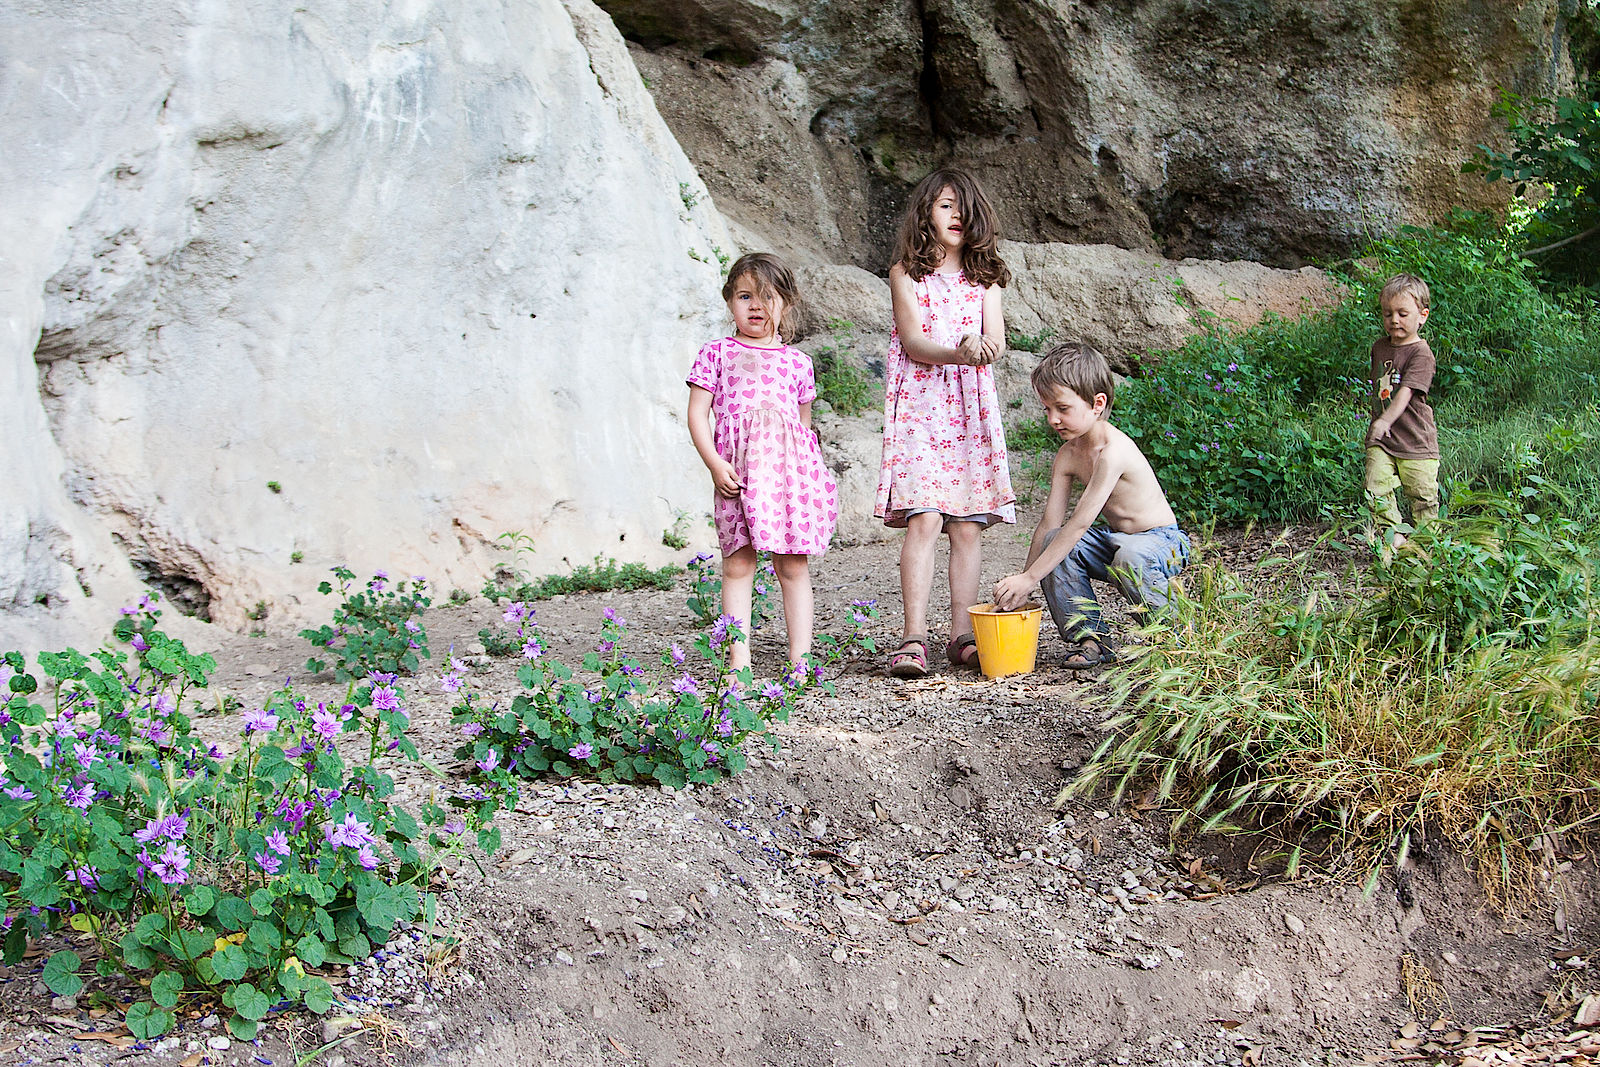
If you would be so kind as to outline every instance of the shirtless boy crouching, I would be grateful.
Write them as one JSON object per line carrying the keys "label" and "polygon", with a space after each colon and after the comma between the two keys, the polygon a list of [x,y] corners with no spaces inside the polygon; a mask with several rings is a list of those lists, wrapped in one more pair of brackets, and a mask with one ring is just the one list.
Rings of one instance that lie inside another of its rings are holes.
{"label": "shirtless boy crouching", "polygon": [[[1088,344],[1071,342],[1055,345],[1033,371],[1032,384],[1044,408],[1047,424],[1064,441],[1053,462],[1049,495],[1031,543],[1025,570],[996,582],[993,600],[1001,610],[1014,610],[1026,602],[1036,588],[1042,588],[1054,622],[1063,640],[1076,646],[1064,662],[1070,669],[1084,669],[1115,661],[1116,653],[1103,624],[1090,579],[1114,582],[1129,601],[1153,611],[1166,605],[1169,580],[1183,569],[1191,549],[1188,537],[1181,531],[1150,464],[1130,438],[1106,420],[1114,396],[1114,379],[1104,356]],[[1069,516],[1067,509],[1075,481],[1085,486]]]}

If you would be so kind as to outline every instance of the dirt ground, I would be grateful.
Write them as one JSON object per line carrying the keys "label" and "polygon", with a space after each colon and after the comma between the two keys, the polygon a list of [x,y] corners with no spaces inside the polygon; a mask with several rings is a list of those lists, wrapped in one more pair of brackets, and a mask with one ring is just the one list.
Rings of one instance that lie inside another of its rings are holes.
{"label": "dirt ground", "polygon": [[[197,1011],[157,1050],[136,1046],[110,1015],[51,998],[36,979],[44,953],[0,973],[0,1063],[477,1064],[671,1065],[1318,1064],[1392,1058],[1470,1064],[1554,1056],[1586,1063],[1588,1032],[1549,1028],[1597,986],[1587,965],[1595,927],[1585,892],[1590,860],[1570,856],[1542,905],[1512,918],[1492,914],[1458,855],[1423,851],[1399,878],[1387,874],[1370,895],[1310,872],[1284,880],[1258,850],[1223,840],[1168,840],[1166,813],[1096,797],[1055,810],[1051,801],[1103,735],[1105,682],[1061,668],[1064,646],[1048,633],[1034,674],[992,682],[938,662],[929,680],[890,680],[879,657],[849,664],[831,697],[814,696],[780,732],[783,745],[728,782],[682,790],[555,780],[529,783],[517,810],[500,817],[505,847],[490,861],[457,865],[442,893],[439,929],[402,931],[383,958],[339,977],[345,999],[324,1018],[273,1016],[256,1044],[227,1041],[215,1018]],[[571,596],[539,604],[537,621],[559,657],[574,663],[593,642],[606,606],[629,619],[629,648],[646,661],[697,631],[681,590]],[[448,701],[434,683],[450,648],[466,653],[500,610],[480,599],[425,616],[435,660],[407,686],[419,746],[447,773],[458,776]],[[896,542],[834,550],[815,567],[819,632],[842,631],[851,599],[876,598],[885,610],[878,634],[886,645],[897,620]],[[217,635],[215,686],[253,706],[287,675],[315,694],[333,684],[304,677],[305,641],[271,631],[263,636]],[[986,580],[1021,565],[1029,519],[985,535]],[[496,658],[474,672],[476,686],[511,693],[515,663]],[[781,622],[756,635],[757,670],[781,670]],[[1272,530],[1213,547],[1243,563],[1261,556]],[[441,786],[420,770],[400,783],[415,796]],[[390,960],[417,962],[410,978],[384,979]],[[231,717],[206,721],[231,738]]]}

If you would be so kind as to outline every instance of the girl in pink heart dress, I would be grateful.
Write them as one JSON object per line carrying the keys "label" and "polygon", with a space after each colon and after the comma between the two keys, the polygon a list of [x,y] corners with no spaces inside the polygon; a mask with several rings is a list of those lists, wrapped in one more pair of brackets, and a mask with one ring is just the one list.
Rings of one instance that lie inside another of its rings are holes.
{"label": "girl in pink heart dress", "polygon": [[[708,343],[700,350],[687,377],[690,393],[688,420],[693,442],[712,477],[715,491],[714,519],[722,555],[722,608],[748,636],[758,552],[770,552],[782,593],[790,662],[801,663],[810,650],[813,630],[813,597],[807,557],[826,551],[837,521],[837,490],[810,425],[811,405],[817,394],[811,358],[785,343],[800,299],[792,272],[775,255],[753,252],[734,262],[722,291],[736,325],[735,335]],[[733,643],[728,666],[737,670],[750,665],[748,640]]]}

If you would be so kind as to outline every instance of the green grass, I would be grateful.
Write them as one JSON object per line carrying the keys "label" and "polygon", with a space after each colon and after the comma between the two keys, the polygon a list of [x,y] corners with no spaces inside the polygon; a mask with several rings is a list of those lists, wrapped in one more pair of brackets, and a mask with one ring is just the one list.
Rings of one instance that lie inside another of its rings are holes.
{"label": "green grass", "polygon": [[[1264,830],[1285,840],[1289,874],[1304,859],[1371,879],[1422,838],[1449,842],[1476,859],[1484,887],[1501,899],[1529,891],[1538,836],[1600,824],[1600,722],[1595,665],[1600,655],[1600,597],[1595,588],[1594,554],[1545,536],[1519,514],[1507,513],[1476,529],[1444,522],[1400,552],[1391,566],[1335,574],[1312,566],[1313,553],[1268,558],[1257,572],[1239,574],[1205,558],[1185,575],[1172,612],[1112,678],[1110,735],[1065,795],[1154,790],[1157,801],[1178,811],[1175,832]],[[1451,608],[1451,593],[1475,585],[1479,594],[1453,623],[1417,614],[1418,593],[1434,613]],[[1562,589],[1548,588],[1543,573],[1525,582],[1523,566],[1544,551],[1543,564],[1565,562],[1570,579]],[[1470,552],[1481,552],[1478,569],[1458,567]]]}
{"label": "green grass", "polygon": [[612,558],[596,556],[593,564],[579,564],[568,575],[550,575],[527,581],[519,581],[513,576],[506,580],[487,582],[483,592],[491,601],[502,597],[516,601],[543,600],[559,595],[584,592],[629,591],[644,589],[671,589],[684,568],[672,565],[652,569],[638,563],[620,563]]}

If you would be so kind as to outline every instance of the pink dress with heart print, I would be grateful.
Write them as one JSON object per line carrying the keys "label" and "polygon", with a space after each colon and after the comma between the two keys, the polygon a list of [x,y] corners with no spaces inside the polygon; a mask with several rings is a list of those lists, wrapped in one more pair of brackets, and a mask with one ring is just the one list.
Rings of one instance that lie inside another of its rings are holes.
{"label": "pink dress with heart print", "polygon": [[[886,372],[885,423],[875,514],[891,527],[906,527],[909,513],[931,509],[947,516],[971,518],[986,526],[996,522],[1015,523],[1015,497],[1011,485],[1001,408],[991,366],[925,365],[906,356],[897,331],[891,335]],[[914,282],[923,335],[936,344],[955,348],[964,334],[981,333],[985,287],[968,282],[962,272],[934,273]]]}
{"label": "pink dress with heart print", "polygon": [[733,465],[744,488],[738,498],[715,497],[713,514],[721,551],[725,557],[747,545],[778,554],[820,555],[827,548],[837,521],[837,489],[822,459],[816,435],[800,421],[800,406],[816,398],[814,371],[810,356],[792,347],[762,348],[731,337],[707,343],[698,353],[686,381],[712,393],[713,441],[718,454]]}

